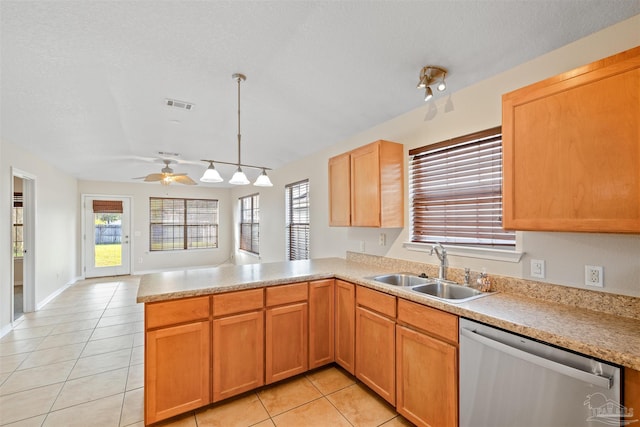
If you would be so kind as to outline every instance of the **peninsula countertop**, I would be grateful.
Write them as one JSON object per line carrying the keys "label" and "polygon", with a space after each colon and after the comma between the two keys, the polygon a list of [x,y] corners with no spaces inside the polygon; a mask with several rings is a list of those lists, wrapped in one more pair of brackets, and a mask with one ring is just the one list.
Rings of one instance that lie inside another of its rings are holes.
{"label": "peninsula countertop", "polygon": [[147,303],[298,282],[335,278],[344,280],[464,317],[482,322],[568,349],[640,371],[640,320],[584,309],[510,293],[501,292],[463,303],[451,303],[420,294],[404,288],[374,281],[366,278],[374,275],[395,272],[390,269],[346,260],[341,258],[325,258],[319,259],[193,269],[149,274],[142,276],[137,297],[138,303]]}

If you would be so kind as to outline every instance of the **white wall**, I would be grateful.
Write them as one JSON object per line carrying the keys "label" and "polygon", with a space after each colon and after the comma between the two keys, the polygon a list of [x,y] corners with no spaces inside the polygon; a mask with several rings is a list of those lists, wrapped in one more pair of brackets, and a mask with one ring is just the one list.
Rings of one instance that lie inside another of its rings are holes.
{"label": "white wall", "polygon": [[[133,274],[188,267],[211,266],[223,263],[232,256],[232,237],[230,191],[226,189],[207,187],[200,185],[194,186],[174,185],[164,186],[158,183],[128,183],[85,181],[79,181],[78,190],[79,209],[77,215],[82,218],[81,198],[83,194],[94,195],[131,196],[132,200],[132,208],[131,229],[132,233],[131,244],[132,261],[131,265]],[[219,247],[215,249],[204,249],[185,251],[175,251],[149,252],[149,201],[149,197],[190,198],[218,199],[219,203]],[[82,241],[78,240],[80,265],[82,256]]]}
{"label": "white wall", "polygon": [[[630,19],[467,88],[457,91],[449,85],[449,95],[338,143],[328,149],[269,173],[275,187],[259,191],[261,206],[261,261],[284,260],[284,185],[307,177],[310,181],[311,215],[311,257],[337,256],[344,257],[347,250],[358,252],[363,241],[367,253],[436,264],[437,260],[425,253],[406,250],[402,245],[409,240],[409,218],[407,210],[405,229],[340,228],[328,226],[328,192],[327,161],[329,157],[379,139],[385,139],[403,143],[406,150],[496,126],[501,123],[501,97],[504,93],[633,47],[640,45],[640,14]],[[544,259],[546,263],[546,282],[584,288],[584,264],[594,264],[604,266],[605,287],[603,291],[629,295],[640,296],[640,235],[528,232],[519,233],[520,248],[525,254],[519,263],[454,256],[450,256],[450,267],[468,267],[477,271],[486,266],[488,273],[529,279],[529,259]],[[256,187],[241,187],[232,191],[233,200],[256,191]],[[256,262],[255,258],[237,254],[237,263]],[[377,244],[380,232],[386,233],[387,245],[382,247]],[[417,99],[422,95],[416,90]]]}
{"label": "white wall", "polygon": [[4,242],[0,247],[0,336],[10,324],[11,277],[10,272],[11,258],[10,234],[11,228],[10,224],[12,199],[11,193],[12,167],[18,169],[36,177],[35,182],[36,207],[35,230],[35,247],[32,251],[35,261],[35,299],[36,308],[61,289],[76,280],[79,270],[76,260],[77,254],[76,242],[77,238],[77,180],[55,168],[36,156],[7,141],[2,141],[0,147],[0,185],[2,197],[0,201],[1,222],[0,231],[0,241]]}

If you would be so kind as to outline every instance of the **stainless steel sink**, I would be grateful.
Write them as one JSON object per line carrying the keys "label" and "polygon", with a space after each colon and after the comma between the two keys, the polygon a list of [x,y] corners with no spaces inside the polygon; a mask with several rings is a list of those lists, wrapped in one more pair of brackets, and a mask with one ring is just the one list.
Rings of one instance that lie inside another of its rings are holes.
{"label": "stainless steel sink", "polygon": [[428,283],[433,280],[425,277],[421,277],[411,273],[395,273],[370,277],[369,279],[384,283],[390,285],[396,286],[409,287]]}
{"label": "stainless steel sink", "polygon": [[493,292],[482,292],[474,288],[457,284],[457,283],[440,279],[421,277],[411,273],[393,273],[390,274],[367,277],[369,279],[390,285],[407,288],[411,291],[452,303],[460,303],[476,299],[485,296],[493,294]]}
{"label": "stainless steel sink", "polygon": [[415,286],[411,288],[412,291],[428,295],[447,300],[453,300],[456,302],[461,302],[466,301],[487,295],[489,293],[484,293],[476,289],[448,282],[436,281],[436,282]]}

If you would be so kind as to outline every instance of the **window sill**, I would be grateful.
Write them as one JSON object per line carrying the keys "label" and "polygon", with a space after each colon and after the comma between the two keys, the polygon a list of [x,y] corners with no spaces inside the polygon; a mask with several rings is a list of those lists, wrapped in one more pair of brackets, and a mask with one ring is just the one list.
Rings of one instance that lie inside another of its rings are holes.
{"label": "window sill", "polygon": [[[451,246],[443,245],[446,249],[448,255],[461,256],[465,257],[516,263],[520,261],[524,253],[513,250],[474,247],[456,246]],[[426,243],[404,242],[403,247],[411,251],[430,252],[432,245]]]}

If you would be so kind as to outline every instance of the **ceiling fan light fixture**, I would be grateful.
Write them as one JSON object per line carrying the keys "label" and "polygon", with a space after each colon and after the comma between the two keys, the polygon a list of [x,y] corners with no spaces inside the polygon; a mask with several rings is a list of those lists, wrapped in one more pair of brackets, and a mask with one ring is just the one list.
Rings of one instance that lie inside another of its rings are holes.
{"label": "ceiling fan light fixture", "polygon": [[230,184],[237,185],[246,185],[250,183],[246,176],[240,167],[238,167],[238,168],[232,177],[229,181]]}
{"label": "ceiling fan light fixture", "polygon": [[201,182],[214,183],[221,182],[224,180],[223,179],[219,173],[215,168],[213,162],[209,162],[209,166],[205,171],[203,175],[200,179]]}
{"label": "ceiling fan light fixture", "polygon": [[254,183],[254,186],[268,187],[272,187],[273,185],[268,176],[265,169],[263,168],[262,172],[258,177]]}

